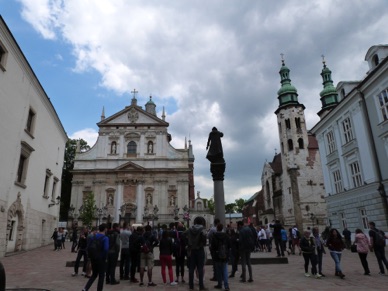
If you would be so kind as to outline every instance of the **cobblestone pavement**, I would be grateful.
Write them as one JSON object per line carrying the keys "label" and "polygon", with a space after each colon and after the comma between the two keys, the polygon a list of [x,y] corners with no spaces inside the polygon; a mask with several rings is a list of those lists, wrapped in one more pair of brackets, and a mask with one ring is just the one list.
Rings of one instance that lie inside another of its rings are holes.
{"label": "cobblestone pavement", "polygon": [[[288,255],[288,264],[253,265],[253,283],[239,283],[239,272],[236,277],[229,280],[231,290],[312,290],[388,290],[388,275],[378,275],[379,270],[376,259],[373,253],[368,254],[368,260],[372,276],[364,276],[362,267],[357,254],[344,250],[342,261],[343,273],[347,276],[342,280],[334,275],[334,263],[329,254],[324,255],[323,264],[323,272],[327,277],[320,279],[304,277],[303,257],[298,255]],[[53,291],[81,291],[85,284],[87,279],[81,276],[72,277],[73,268],[66,266],[66,262],[75,260],[76,254],[70,252],[70,243],[67,243],[67,248],[63,250],[54,252],[52,245],[6,257],[1,259],[6,271],[6,286],[7,290],[19,288],[28,288],[45,289]],[[159,267],[155,267],[153,271],[153,280],[158,287],[141,287],[137,284],[131,284],[127,281],[123,281],[118,285],[104,285],[104,290],[109,291],[129,290],[133,291],[150,289],[176,291],[188,290],[188,283],[164,287]],[[212,266],[207,265],[205,273],[205,286],[210,290],[214,290],[215,282],[210,281]],[[253,253],[252,257],[274,257],[277,253]],[[97,286],[96,280],[90,290],[96,290]],[[188,274],[187,270],[184,278],[188,281]],[[194,288],[198,290],[197,283]]]}

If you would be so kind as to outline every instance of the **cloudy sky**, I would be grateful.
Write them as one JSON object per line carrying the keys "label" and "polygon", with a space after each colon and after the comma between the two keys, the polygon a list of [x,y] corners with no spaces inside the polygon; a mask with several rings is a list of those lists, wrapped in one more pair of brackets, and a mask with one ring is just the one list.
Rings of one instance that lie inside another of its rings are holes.
{"label": "cloudy sky", "polygon": [[0,0],[0,13],[5,20],[55,107],[69,138],[84,138],[91,146],[95,143],[98,129],[96,125],[104,106],[106,118],[130,104],[131,92],[135,87],[138,92],[138,104],[144,106],[151,94],[160,117],[164,105],[174,148],[183,148],[185,137],[191,140],[195,156],[195,185],[201,196],[210,198],[214,190],[205,150],[208,134],[214,125],[224,133],[223,143],[226,168],[224,185],[226,202],[233,202],[238,198],[247,199],[261,189],[261,171],[266,160],[271,161],[279,144],[275,112],[278,105],[277,91],[280,87],[279,71],[281,64],[280,53],[284,54],[286,64],[291,70],[292,83],[298,90],[300,103],[304,103],[308,129],[318,121],[317,113],[320,109],[319,93],[322,89],[321,70],[323,53],[336,85],[340,80],[358,80],[363,78],[368,69],[364,58],[369,46],[388,43],[387,33],[388,7],[386,0],[324,0],[267,1],[251,0],[198,0],[194,1],[166,0],[109,0]]}

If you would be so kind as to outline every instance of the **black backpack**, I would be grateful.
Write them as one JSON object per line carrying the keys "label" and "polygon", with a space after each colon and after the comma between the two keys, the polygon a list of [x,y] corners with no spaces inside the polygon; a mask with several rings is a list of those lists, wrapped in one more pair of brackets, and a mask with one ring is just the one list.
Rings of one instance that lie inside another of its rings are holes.
{"label": "black backpack", "polygon": [[223,260],[227,259],[227,249],[225,243],[221,242],[219,242],[217,251],[216,252],[219,259]]}
{"label": "black backpack", "polygon": [[91,241],[88,247],[88,257],[92,260],[96,260],[101,257],[101,254],[103,250],[103,240],[105,236],[104,235],[99,238],[98,239],[96,233],[91,239]]}

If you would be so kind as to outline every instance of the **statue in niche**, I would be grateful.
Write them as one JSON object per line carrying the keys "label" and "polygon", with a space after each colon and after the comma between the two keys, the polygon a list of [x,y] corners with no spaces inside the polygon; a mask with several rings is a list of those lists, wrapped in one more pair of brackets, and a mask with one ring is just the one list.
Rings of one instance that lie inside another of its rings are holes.
{"label": "statue in niche", "polygon": [[108,204],[107,202],[108,206],[113,206],[113,194],[109,194],[108,197]]}
{"label": "statue in niche", "polygon": [[153,195],[149,194],[148,193],[146,201],[146,205],[152,205],[152,196]]}
{"label": "statue in niche", "polygon": [[207,156],[206,157],[211,163],[224,162],[223,155],[223,150],[221,140],[222,136],[223,138],[223,133],[219,131],[218,131],[216,127],[213,127],[211,132],[209,134],[206,150],[208,150]]}
{"label": "statue in niche", "polygon": [[171,195],[170,198],[170,206],[174,206],[175,204],[175,196]]}
{"label": "statue in niche", "polygon": [[112,142],[111,147],[111,154],[116,154],[117,152],[117,146],[116,142]]}
{"label": "statue in niche", "polygon": [[148,144],[148,152],[149,154],[153,153],[153,144],[154,143],[150,142]]}

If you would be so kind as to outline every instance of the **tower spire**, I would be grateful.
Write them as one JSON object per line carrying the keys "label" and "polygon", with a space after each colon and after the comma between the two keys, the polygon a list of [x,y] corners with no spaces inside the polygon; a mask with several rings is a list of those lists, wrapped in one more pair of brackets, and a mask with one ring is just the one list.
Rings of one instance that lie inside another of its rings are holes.
{"label": "tower spire", "polygon": [[282,108],[289,105],[299,105],[298,98],[297,89],[291,84],[291,80],[289,76],[290,72],[289,68],[285,65],[284,55],[282,52],[281,57],[281,61],[282,65],[280,70],[279,72],[281,80],[281,88],[278,90],[277,95],[278,93],[279,106],[277,111],[281,108]]}
{"label": "tower spire", "polygon": [[101,121],[105,119],[104,105],[102,110],[101,117]]}
{"label": "tower spire", "polygon": [[336,89],[333,84],[333,81],[331,75],[331,71],[326,65],[325,57],[323,54],[322,57],[323,68],[321,74],[323,81],[322,85],[323,83],[324,88],[323,89],[320,93],[320,98],[322,105],[322,107],[318,114],[321,118],[329,111],[333,108],[338,104],[338,95]]}
{"label": "tower spire", "polygon": [[135,88],[133,91],[130,92],[133,94],[133,97],[131,101],[131,105],[132,105],[136,106],[137,104],[136,93],[137,95],[138,91],[137,92]]}

